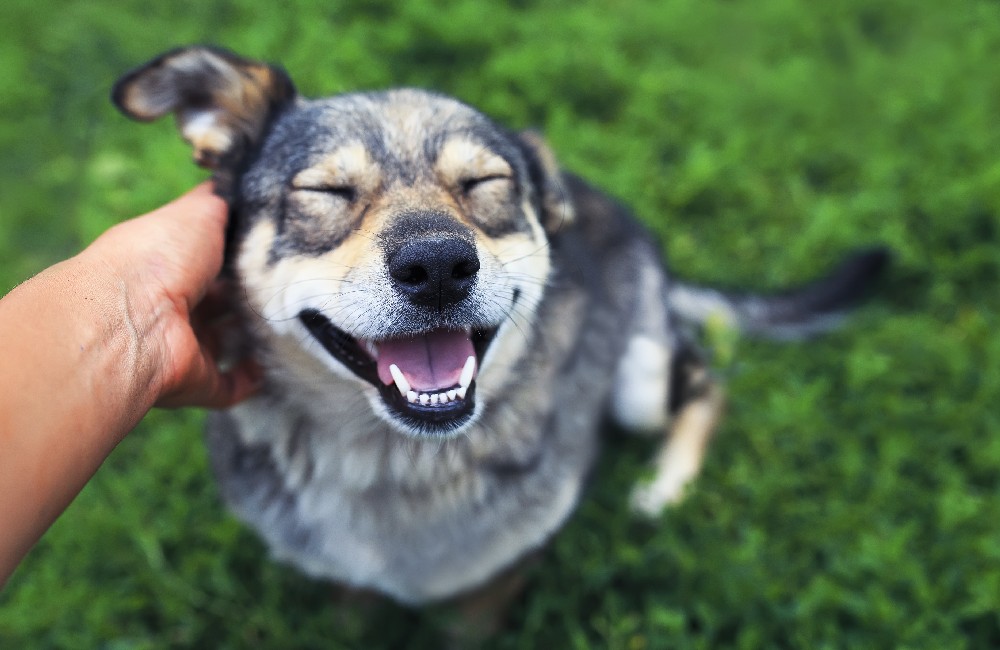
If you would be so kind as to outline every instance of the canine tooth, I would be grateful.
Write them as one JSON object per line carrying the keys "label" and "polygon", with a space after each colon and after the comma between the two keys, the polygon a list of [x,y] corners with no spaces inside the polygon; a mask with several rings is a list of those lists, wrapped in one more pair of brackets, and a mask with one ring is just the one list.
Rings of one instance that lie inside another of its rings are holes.
{"label": "canine tooth", "polygon": [[456,389],[452,389],[448,391],[447,392],[447,396],[448,396],[450,400],[456,400],[458,396],[457,394],[457,390]]}
{"label": "canine tooth", "polygon": [[406,395],[407,400],[411,403],[415,403],[418,399],[418,395],[415,391],[411,390],[409,390]]}
{"label": "canine tooth", "polygon": [[421,393],[418,398],[421,405],[426,405],[429,403],[430,399],[429,395],[425,393]]}
{"label": "canine tooth", "polygon": [[464,399],[466,395],[468,388],[468,386],[461,386],[455,391],[456,393],[458,398],[460,399]]}
{"label": "canine tooth", "polygon": [[476,367],[476,361],[474,356],[470,355],[467,360],[464,366],[459,379],[459,384],[461,387],[468,388],[472,381]]}
{"label": "canine tooth", "polygon": [[410,389],[411,388],[408,382],[396,364],[390,364],[389,369],[390,373],[401,395],[406,396]]}

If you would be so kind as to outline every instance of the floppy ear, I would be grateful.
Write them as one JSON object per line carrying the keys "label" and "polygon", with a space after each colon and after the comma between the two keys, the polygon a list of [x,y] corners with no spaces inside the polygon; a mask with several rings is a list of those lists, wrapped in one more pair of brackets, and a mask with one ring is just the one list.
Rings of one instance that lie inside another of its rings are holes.
{"label": "floppy ear", "polygon": [[215,170],[234,167],[253,145],[257,144],[269,122],[280,108],[292,101],[296,94],[293,84],[283,70],[258,61],[245,59],[223,49],[208,47],[186,47],[167,52],[123,76],[115,85],[112,92],[112,101],[127,116],[140,121],[151,121],[173,112],[183,137],[194,147],[194,160],[200,166]]}
{"label": "floppy ear", "polygon": [[538,189],[542,212],[542,222],[548,234],[554,234],[571,223],[575,215],[572,199],[563,181],[562,174],[552,151],[541,135],[537,131],[529,130],[517,134],[527,155],[532,179]]}

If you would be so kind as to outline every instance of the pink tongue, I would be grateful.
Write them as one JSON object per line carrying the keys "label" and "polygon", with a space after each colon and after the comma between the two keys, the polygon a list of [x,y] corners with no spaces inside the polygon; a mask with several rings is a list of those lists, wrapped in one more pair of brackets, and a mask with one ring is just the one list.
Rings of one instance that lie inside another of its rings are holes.
{"label": "pink tongue", "polygon": [[410,338],[392,339],[378,342],[378,376],[385,385],[394,383],[389,368],[394,363],[401,371],[414,391],[426,391],[450,388],[457,385],[463,367],[469,356],[473,356],[474,352],[471,340],[465,332],[446,330],[437,330],[426,334]]}

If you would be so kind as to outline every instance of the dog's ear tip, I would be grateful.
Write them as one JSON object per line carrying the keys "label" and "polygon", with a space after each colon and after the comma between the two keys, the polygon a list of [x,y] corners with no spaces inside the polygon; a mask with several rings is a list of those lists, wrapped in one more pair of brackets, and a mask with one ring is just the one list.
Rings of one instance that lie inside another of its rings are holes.
{"label": "dog's ear tip", "polygon": [[133,120],[141,122],[149,122],[154,120],[162,115],[152,115],[139,111],[135,105],[129,99],[129,93],[131,84],[134,80],[133,75],[128,75],[118,80],[111,89],[110,100],[112,104],[120,113]]}
{"label": "dog's ear tip", "polygon": [[112,85],[109,98],[112,104],[121,112],[127,116],[134,119],[139,119],[139,115],[134,112],[129,105],[127,98],[129,89],[136,76],[136,70],[132,70],[118,78]]}
{"label": "dog's ear tip", "polygon": [[145,111],[143,105],[143,82],[148,82],[151,71],[165,55],[161,56],[143,65],[130,70],[117,79],[111,87],[110,96],[111,103],[123,114],[131,119],[142,122],[151,122],[163,116],[172,110],[174,106],[167,106],[160,110],[149,110],[149,103],[145,102]]}
{"label": "dog's ear tip", "polygon": [[261,136],[269,122],[283,106],[293,102],[296,94],[294,85],[285,71],[264,62],[242,57],[221,47],[192,44],[172,49],[127,72],[112,85],[111,103],[127,117],[140,122],[150,122],[172,113],[176,114],[178,125],[184,138],[194,147],[194,161],[200,166],[215,170],[236,163]]}

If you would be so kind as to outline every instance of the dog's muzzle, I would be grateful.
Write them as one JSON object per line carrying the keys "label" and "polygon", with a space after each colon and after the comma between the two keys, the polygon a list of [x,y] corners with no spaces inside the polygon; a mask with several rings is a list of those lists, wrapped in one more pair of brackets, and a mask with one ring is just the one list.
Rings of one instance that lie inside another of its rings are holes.
{"label": "dog's muzzle", "polygon": [[398,323],[410,323],[400,334],[380,339],[363,339],[348,335],[315,309],[300,312],[299,319],[332,356],[358,376],[377,388],[388,411],[413,431],[428,435],[445,435],[460,428],[474,413],[476,380],[482,360],[499,327],[477,324],[470,297],[476,286],[480,263],[474,243],[465,237],[437,229],[413,234],[386,252],[385,263],[392,288],[403,301],[402,313],[392,315]]}

